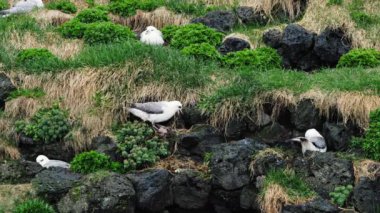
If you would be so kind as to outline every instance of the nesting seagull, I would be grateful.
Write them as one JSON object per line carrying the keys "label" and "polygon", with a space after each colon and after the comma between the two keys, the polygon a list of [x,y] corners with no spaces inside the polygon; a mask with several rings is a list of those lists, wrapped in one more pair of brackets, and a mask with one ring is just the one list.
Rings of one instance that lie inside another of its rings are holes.
{"label": "nesting seagull", "polygon": [[140,41],[143,43],[150,45],[162,45],[164,44],[164,40],[163,37],[162,32],[158,30],[158,29],[153,26],[148,26],[145,31],[142,32],[140,36]]}
{"label": "nesting seagull", "polygon": [[326,152],[327,148],[326,145],[325,140],[321,134],[315,129],[310,129],[306,131],[305,136],[306,137],[298,137],[291,139],[287,140],[287,142],[293,141],[298,142],[300,142],[302,146],[302,152],[304,155],[307,150],[311,151]]}
{"label": "nesting seagull", "polygon": [[4,17],[8,16],[12,14],[26,13],[31,11],[35,8],[40,8],[44,7],[42,0],[20,0],[11,8],[9,9],[0,11],[0,17]]}
{"label": "nesting seagull", "polygon": [[55,167],[70,168],[70,164],[69,164],[66,162],[58,160],[49,160],[46,156],[42,155],[40,155],[36,158],[36,162],[40,164],[43,167],[47,168],[51,167]]}
{"label": "nesting seagull", "polygon": [[153,127],[157,130],[159,129],[156,125],[156,123],[159,123],[164,122],[170,119],[179,111],[181,111],[182,107],[182,106],[181,102],[177,101],[161,101],[159,102],[135,103],[128,109],[128,111],[137,117],[138,117],[144,121],[148,121],[152,123]]}

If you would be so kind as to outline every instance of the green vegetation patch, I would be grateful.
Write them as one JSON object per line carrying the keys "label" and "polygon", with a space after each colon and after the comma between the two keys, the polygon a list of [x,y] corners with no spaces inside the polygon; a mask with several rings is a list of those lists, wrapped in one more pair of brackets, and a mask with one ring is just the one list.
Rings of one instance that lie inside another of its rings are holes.
{"label": "green vegetation patch", "polygon": [[0,10],[3,10],[9,8],[9,5],[7,0],[0,0]]}
{"label": "green vegetation patch", "polygon": [[45,94],[45,92],[40,88],[34,88],[32,89],[18,89],[14,91],[12,91],[9,95],[7,99],[7,101],[18,98],[18,97],[35,98],[39,98],[44,96]]}
{"label": "green vegetation patch", "polygon": [[16,59],[16,66],[25,68],[28,72],[37,73],[45,71],[52,71],[56,69],[61,63],[60,59],[53,54],[47,49],[43,48],[28,48],[30,49],[25,49],[20,51],[17,56]]}
{"label": "green vegetation patch", "polygon": [[128,17],[136,14],[136,10],[140,9],[141,10],[147,11],[151,11],[163,5],[165,1],[161,0],[111,0],[111,2],[109,6],[111,12],[118,15],[125,17]]}
{"label": "green vegetation patch", "polygon": [[127,27],[109,22],[102,22],[100,23],[93,23],[87,26],[83,37],[85,42],[91,45],[96,44],[115,43],[119,43],[130,39],[134,39],[135,37],[134,33]]}
{"label": "green vegetation patch", "polygon": [[265,193],[266,189],[267,188],[271,185],[273,184],[277,184],[284,188],[286,192],[290,198],[310,198],[312,197],[316,194],[302,179],[296,175],[294,171],[290,170],[271,170],[273,171],[268,172],[264,180],[264,188],[263,193]]}
{"label": "green vegetation patch", "polygon": [[29,200],[21,203],[17,205],[15,209],[14,208],[13,213],[55,213],[55,211],[53,207],[44,201],[42,200],[36,199],[32,199],[34,200]]}
{"label": "green vegetation patch", "polygon": [[51,108],[42,108],[37,111],[30,120],[29,122],[22,120],[16,121],[15,126],[17,133],[21,133],[31,138],[36,142],[40,142],[49,143],[56,142],[61,140],[68,134],[71,129],[71,125],[68,116],[69,116],[67,111],[60,108],[58,104],[54,104]]}
{"label": "green vegetation patch", "polygon": [[84,152],[75,156],[73,160],[72,160],[70,164],[70,168],[72,171],[80,173],[85,174],[93,173],[102,170],[109,170],[117,172],[121,172],[123,171],[123,167],[121,163],[117,162],[112,162],[112,161],[109,156],[106,155],[102,153],[100,153],[96,151],[91,151],[87,152]]}
{"label": "green vegetation patch", "polygon": [[68,0],[54,0],[56,1],[52,1],[47,4],[46,3],[46,8],[52,10],[59,10],[65,13],[67,13],[72,14],[77,12],[77,8],[76,8],[75,4],[74,4]]}
{"label": "green vegetation patch", "polygon": [[77,20],[83,23],[87,23],[102,22],[106,22],[110,21],[107,11],[102,10],[95,8],[91,8],[83,10],[74,18]]}
{"label": "green vegetation patch", "polygon": [[358,147],[363,149],[368,157],[374,160],[379,161],[380,161],[380,109],[378,109],[370,113],[370,120],[369,127],[365,133],[365,134],[364,138],[354,138],[352,142],[353,146]]}
{"label": "green vegetation patch", "polygon": [[69,20],[71,21],[66,22],[58,28],[58,30],[63,37],[66,38],[82,38],[84,35],[84,33],[87,28],[88,24],[83,23],[76,19]]}
{"label": "green vegetation patch", "polygon": [[139,169],[147,167],[152,165],[161,158],[168,156],[169,152],[169,143],[161,139],[154,135],[154,132],[151,127],[144,123],[134,121],[136,122],[128,122],[125,124],[116,132],[118,148],[124,158],[124,166],[127,171]]}
{"label": "green vegetation patch", "polygon": [[380,51],[378,51],[374,49],[364,49],[358,48],[360,49],[354,49],[350,51],[341,57],[338,63],[337,67],[363,67],[367,68],[379,66],[380,64]]}
{"label": "green vegetation patch", "polygon": [[350,14],[350,15],[352,19],[357,25],[358,27],[363,28],[368,28],[380,23],[380,16],[376,15],[372,15],[365,12],[364,4],[364,0],[353,0],[349,6]]}
{"label": "green vegetation patch", "polygon": [[191,45],[186,47],[181,50],[181,53],[185,55],[191,55],[196,57],[197,58],[205,60],[217,60],[221,57],[215,46],[211,45],[207,43],[203,43],[199,44],[191,44]]}
{"label": "green vegetation patch", "polygon": [[349,185],[345,186],[341,186],[335,187],[334,191],[330,193],[329,194],[331,198],[332,203],[336,204],[341,207],[344,207],[347,200],[349,196],[353,190],[353,186],[352,185]]}
{"label": "green vegetation patch", "polygon": [[181,26],[175,25],[168,25],[164,27],[160,30],[162,31],[164,40],[170,43],[172,39],[177,31],[177,30],[181,28]]}
{"label": "green vegetation patch", "polygon": [[328,5],[342,5],[343,4],[343,0],[328,0],[327,6]]}
{"label": "green vegetation patch", "polygon": [[253,68],[265,69],[268,70],[268,69],[281,68],[281,57],[277,52],[275,49],[267,47],[261,47],[263,48],[258,48],[254,50],[249,49],[230,53],[225,56],[223,60],[225,64],[231,67],[237,67],[250,66]]}
{"label": "green vegetation patch", "polygon": [[222,33],[218,32],[214,29],[208,27],[202,24],[190,24],[183,26],[175,32],[175,33],[170,44],[173,47],[178,49],[182,49],[193,44],[196,44],[207,43],[213,46],[215,46],[221,43],[224,35]]}

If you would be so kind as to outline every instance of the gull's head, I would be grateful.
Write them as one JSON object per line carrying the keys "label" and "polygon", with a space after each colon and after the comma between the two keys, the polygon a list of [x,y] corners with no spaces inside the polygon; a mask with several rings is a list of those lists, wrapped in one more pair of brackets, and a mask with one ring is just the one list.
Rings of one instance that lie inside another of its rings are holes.
{"label": "gull's head", "polygon": [[170,104],[176,111],[177,113],[178,111],[182,112],[182,103],[178,101],[172,101],[168,103],[170,103]]}
{"label": "gull's head", "polygon": [[316,137],[324,137],[315,129],[308,129],[305,134],[306,139],[307,138]]}
{"label": "gull's head", "polygon": [[36,158],[36,162],[40,164],[42,166],[46,164],[49,160],[46,156],[42,155],[40,155]]}
{"label": "gull's head", "polygon": [[158,31],[156,30],[158,29],[153,26],[148,26],[146,29],[147,32],[151,32]]}

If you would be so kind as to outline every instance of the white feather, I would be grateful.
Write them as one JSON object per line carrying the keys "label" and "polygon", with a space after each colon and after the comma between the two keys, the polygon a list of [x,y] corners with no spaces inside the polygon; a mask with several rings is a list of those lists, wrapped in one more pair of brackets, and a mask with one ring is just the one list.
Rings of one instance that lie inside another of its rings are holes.
{"label": "white feather", "polygon": [[148,26],[145,31],[141,33],[140,37],[140,41],[143,43],[150,45],[162,45],[164,44],[164,40],[163,37],[162,32],[157,29],[156,28],[152,26]]}

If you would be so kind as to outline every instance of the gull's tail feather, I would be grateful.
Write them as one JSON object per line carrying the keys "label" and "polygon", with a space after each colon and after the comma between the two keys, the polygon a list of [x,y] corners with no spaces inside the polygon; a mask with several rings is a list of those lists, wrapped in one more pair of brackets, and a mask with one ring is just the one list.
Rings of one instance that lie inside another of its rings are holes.
{"label": "gull's tail feather", "polygon": [[149,116],[147,113],[142,111],[138,109],[133,108],[129,108],[128,111],[137,117],[138,117],[144,121],[148,120]]}
{"label": "gull's tail feather", "polygon": [[290,139],[289,139],[284,142],[290,143],[288,142],[301,142],[299,143],[303,142],[306,142],[307,141],[306,138],[302,137],[298,137]]}

